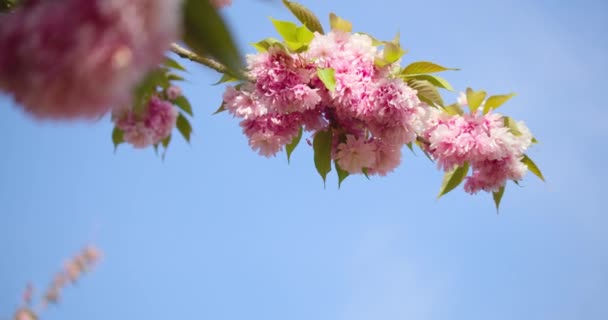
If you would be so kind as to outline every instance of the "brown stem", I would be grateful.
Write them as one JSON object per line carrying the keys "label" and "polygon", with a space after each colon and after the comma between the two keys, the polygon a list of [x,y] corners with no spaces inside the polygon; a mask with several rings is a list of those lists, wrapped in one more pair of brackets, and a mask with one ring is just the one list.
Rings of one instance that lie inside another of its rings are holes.
{"label": "brown stem", "polygon": [[208,67],[220,73],[226,74],[226,73],[230,74],[228,68],[219,62],[211,58],[201,56],[175,43],[171,44],[171,51],[175,53],[179,56],[186,59],[193,61]]}

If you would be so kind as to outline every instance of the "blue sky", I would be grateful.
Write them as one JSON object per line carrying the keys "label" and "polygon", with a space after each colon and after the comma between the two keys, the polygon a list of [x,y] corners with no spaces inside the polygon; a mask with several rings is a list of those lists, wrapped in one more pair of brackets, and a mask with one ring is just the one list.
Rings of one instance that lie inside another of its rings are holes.
{"label": "blue sky", "polygon": [[[403,47],[410,50],[403,63],[425,59],[463,70],[445,75],[457,89],[482,88],[491,93],[518,93],[501,111],[526,122],[540,142],[528,152],[546,174],[547,184],[529,175],[520,187],[509,185],[498,216],[489,195],[469,196],[460,189],[436,201],[441,175],[424,156],[406,153],[402,165],[390,177],[376,178],[349,177],[338,191],[333,174],[326,189],[314,169],[311,150],[303,144],[295,151],[289,166],[283,154],[267,160],[250,150],[236,120],[225,114],[210,116],[220,103],[223,87],[209,86],[219,78],[213,72],[192,64],[184,90],[195,107],[194,136],[190,146],[176,139],[163,162],[150,150],[138,151],[122,145],[114,155],[110,138],[111,124],[108,118],[92,123],[56,123],[35,121],[21,113],[6,96],[0,96],[0,126],[3,136],[0,178],[0,318],[6,319],[17,305],[22,288],[30,280],[43,287],[67,258],[91,241],[106,252],[102,264],[75,287],[67,289],[61,305],[43,314],[43,319],[281,319],[298,320],[487,319],[608,319],[608,218],[603,207],[608,112],[603,101],[603,86],[608,68],[608,3],[603,1],[399,1],[377,0],[372,3],[355,1],[302,1],[325,21],[331,11],[352,21],[355,29],[389,40],[399,30]],[[244,52],[253,52],[247,44],[275,34],[267,17],[292,19],[278,2],[238,0],[225,12]],[[446,93],[443,98],[454,100],[457,94]]]}

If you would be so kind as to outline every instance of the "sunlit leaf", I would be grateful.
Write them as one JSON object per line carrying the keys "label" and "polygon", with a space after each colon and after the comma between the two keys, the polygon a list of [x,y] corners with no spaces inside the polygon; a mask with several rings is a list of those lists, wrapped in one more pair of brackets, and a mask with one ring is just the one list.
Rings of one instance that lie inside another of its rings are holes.
{"label": "sunlit leaf", "polygon": [[179,96],[172,102],[182,110],[191,116],[193,116],[192,108],[190,103],[187,98],[183,96]]}
{"label": "sunlit leaf", "polygon": [[444,111],[450,115],[463,115],[464,113],[464,109],[463,111],[459,104],[455,103],[444,107]]}
{"label": "sunlit leaf", "polygon": [[192,130],[192,128],[188,120],[180,113],[178,116],[176,124],[177,129],[187,142],[191,142],[190,141]]}
{"label": "sunlit leaf", "polygon": [[469,163],[465,162],[464,166],[460,166],[449,172],[445,173],[443,180],[438,197],[438,198],[446,194],[451,191],[455,188],[463,181],[467,174],[469,170]]}
{"label": "sunlit leaf", "polygon": [[256,43],[250,44],[260,52],[264,52],[268,51],[269,48],[274,45],[278,45],[282,46],[281,41],[277,39],[270,37]]}
{"label": "sunlit leaf", "polygon": [[498,95],[490,96],[486,101],[483,111],[484,115],[492,110],[496,109],[513,97],[516,95],[512,92],[511,94],[503,95]]}
{"label": "sunlit leaf", "polygon": [[332,92],[335,90],[336,85],[335,74],[335,70],[331,68],[318,68],[317,71],[317,76],[318,74],[320,80],[322,81],[326,88]]}
{"label": "sunlit leaf", "polygon": [[287,21],[276,20],[272,18],[270,18],[274,26],[278,33],[282,36],[284,40],[293,42],[297,42],[297,26],[295,23]]}
{"label": "sunlit leaf", "polygon": [[410,64],[402,70],[401,74],[406,75],[420,74],[433,73],[445,71],[450,70],[459,70],[459,69],[443,67],[443,66],[431,62],[425,61],[415,62]]}
{"label": "sunlit leaf", "polygon": [[330,24],[331,28],[333,31],[337,31],[348,32],[348,33],[352,32],[352,23],[339,17],[333,13],[330,13]]}
{"label": "sunlit leaf", "polygon": [[293,13],[295,17],[307,27],[310,31],[314,32],[318,32],[322,35],[324,32],[323,28],[320,22],[313,12],[302,5],[298,3],[290,1],[283,0],[284,5]]}
{"label": "sunlit leaf", "polygon": [[531,172],[543,181],[545,181],[545,179],[542,173],[538,167],[531,158],[524,154],[524,155],[521,161],[527,166],[530,171]]}
{"label": "sunlit leaf", "polygon": [[318,172],[322,177],[325,185],[327,175],[331,170],[331,157],[332,135],[332,131],[333,130],[329,129],[325,131],[320,131],[316,133],[313,140],[314,160],[315,166]]}
{"label": "sunlit leaf", "polygon": [[475,113],[480,105],[482,104],[487,94],[486,92],[482,90],[476,92],[471,89],[472,88],[467,88],[466,93],[467,99],[467,103],[471,112],[471,113]]}
{"label": "sunlit leaf", "polygon": [[445,89],[450,91],[454,91],[453,87],[450,85],[448,81],[441,77],[436,75],[424,74],[419,74],[421,75],[416,75],[408,76],[404,79],[410,79],[425,80],[429,82],[435,86],[436,87]]}
{"label": "sunlit leaf", "polygon": [[298,135],[292,139],[292,141],[288,144],[286,146],[286,151],[288,162],[289,164],[290,162],[290,157],[292,153],[295,149],[299,143],[303,134],[303,130],[302,127],[300,127]]}
{"label": "sunlit leaf", "polygon": [[440,94],[436,87],[428,81],[422,80],[411,79],[407,81],[408,86],[413,89],[417,90],[417,94],[420,100],[432,106],[434,105],[443,106],[444,104]]}
{"label": "sunlit leaf", "polygon": [[399,60],[406,52],[406,51],[401,48],[398,44],[392,43],[386,43],[384,47],[383,57],[384,61],[388,63],[388,64],[393,63]]}
{"label": "sunlit leaf", "polygon": [[511,133],[516,136],[520,136],[523,134],[522,133],[519,129],[515,120],[510,117],[506,116],[503,116],[503,122],[505,127],[509,129],[510,133]]}

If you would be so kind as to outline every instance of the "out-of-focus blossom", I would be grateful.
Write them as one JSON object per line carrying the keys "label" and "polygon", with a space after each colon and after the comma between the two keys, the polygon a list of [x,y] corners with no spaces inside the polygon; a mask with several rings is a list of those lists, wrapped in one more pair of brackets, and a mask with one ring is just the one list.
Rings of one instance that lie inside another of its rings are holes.
{"label": "out-of-focus blossom", "polygon": [[178,113],[177,108],[169,101],[163,100],[157,95],[153,95],[142,111],[134,110],[127,111],[114,119],[116,127],[123,131],[123,137],[125,141],[131,144],[136,148],[144,148],[151,145],[157,144],[170,135],[176,124]]}
{"label": "out-of-focus blossom", "polygon": [[181,0],[57,0],[53,1],[29,0],[11,13],[0,17],[0,90],[12,95],[25,111],[38,118],[68,119],[79,118],[94,118],[130,102],[132,90],[145,74],[161,62],[167,49],[178,36]]}

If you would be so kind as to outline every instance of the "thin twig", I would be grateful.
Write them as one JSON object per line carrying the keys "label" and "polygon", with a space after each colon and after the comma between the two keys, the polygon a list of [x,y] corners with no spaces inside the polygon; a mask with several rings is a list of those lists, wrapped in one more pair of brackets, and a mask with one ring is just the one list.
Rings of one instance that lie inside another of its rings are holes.
{"label": "thin twig", "polygon": [[230,74],[230,70],[225,66],[219,62],[211,58],[201,56],[175,43],[173,43],[171,47],[171,51],[175,53],[179,56],[186,59],[193,61],[208,67],[220,73],[225,74]]}

